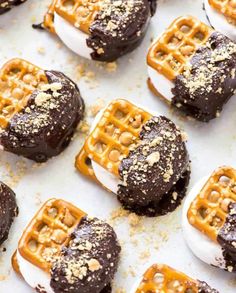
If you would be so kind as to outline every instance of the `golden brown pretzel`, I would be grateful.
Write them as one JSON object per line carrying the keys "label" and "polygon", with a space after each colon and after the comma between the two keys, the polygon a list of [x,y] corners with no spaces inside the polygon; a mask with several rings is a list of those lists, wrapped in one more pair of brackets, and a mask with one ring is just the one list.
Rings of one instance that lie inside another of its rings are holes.
{"label": "golden brown pretzel", "polygon": [[[82,154],[86,154],[92,160],[93,160],[113,174],[118,176],[118,170],[121,159],[129,154],[131,145],[139,138],[139,134],[143,124],[152,117],[151,115],[140,108],[127,101],[119,99],[112,102],[105,110],[100,120],[85,142],[82,152]],[[77,160],[77,164],[79,167],[84,163],[78,164]],[[82,173],[86,173],[82,169]]]}
{"label": "golden brown pretzel", "polygon": [[147,64],[151,67],[156,70],[170,80],[174,80],[177,75],[181,74],[184,70],[189,60],[193,55],[196,52],[197,48],[207,42],[212,31],[212,29],[208,26],[197,19],[191,16],[184,16],[176,19],[158,40],[153,43],[149,50],[147,57]]}
{"label": "golden brown pretzel", "polygon": [[235,21],[236,21],[236,1],[234,0],[208,0],[210,5],[219,12],[226,16],[226,17],[231,19]]}
{"label": "golden brown pretzel", "polygon": [[36,66],[24,60],[20,59],[12,59],[3,66],[0,71],[0,127],[5,128],[12,116],[22,110],[27,104],[29,98],[32,93],[40,84],[47,83],[47,79],[45,75],[43,70]]}
{"label": "golden brown pretzel", "polygon": [[225,222],[228,211],[228,206],[230,202],[236,202],[236,170],[230,167],[222,167],[215,170],[202,189],[190,206],[187,215],[189,223],[200,231],[208,236],[213,241],[217,242],[217,238],[218,232]]}
{"label": "golden brown pretzel", "polygon": [[79,29],[88,34],[90,26],[94,19],[98,11],[100,11],[101,7],[101,0],[69,0],[71,1],[65,0],[56,0],[55,7],[55,12],[65,19],[70,23]]}
{"label": "golden brown pretzel", "polygon": [[135,293],[149,293],[153,292],[168,293],[175,293],[173,292],[184,293],[189,292],[194,293],[198,293],[198,283],[186,275],[173,269],[166,265],[159,264],[155,264],[146,271],[140,284]]}
{"label": "golden brown pretzel", "polygon": [[[74,230],[86,214],[76,207],[66,201],[55,199],[51,199],[44,204],[31,221],[23,233],[18,245],[18,251],[22,257],[36,266],[49,273],[51,267],[52,259],[56,256],[60,254],[62,246],[67,245],[70,239],[70,235]],[[15,269],[16,265],[14,265]]]}

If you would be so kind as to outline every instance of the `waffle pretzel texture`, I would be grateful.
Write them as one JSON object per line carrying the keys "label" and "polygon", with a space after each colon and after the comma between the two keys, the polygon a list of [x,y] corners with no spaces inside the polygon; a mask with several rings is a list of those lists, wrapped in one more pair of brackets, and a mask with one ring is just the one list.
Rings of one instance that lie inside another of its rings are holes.
{"label": "waffle pretzel texture", "polygon": [[184,16],[176,19],[169,27],[161,36],[161,37],[152,44],[148,52],[147,59],[147,64],[151,67],[170,80],[174,80],[177,76],[183,72],[188,62],[200,46],[204,45],[207,41],[213,30],[208,26],[202,22],[195,18],[191,16]]}
{"label": "waffle pretzel texture", "polygon": [[228,213],[228,207],[230,202],[236,202],[236,170],[231,167],[223,166],[214,171],[200,192],[190,206],[187,214],[188,220],[190,224],[210,238],[212,241],[217,242],[217,236],[219,231],[224,224]]}
{"label": "waffle pretzel texture", "polygon": [[[110,103],[102,114],[102,116],[94,129],[87,138],[83,147],[82,154],[87,155],[89,159],[94,161],[114,175],[119,177],[118,169],[121,160],[129,154],[130,148],[139,138],[139,134],[143,124],[151,118],[151,114],[123,99],[119,99]],[[82,173],[86,173],[88,169],[83,168],[82,169]],[[79,164],[77,159],[77,166],[82,166],[83,164]]]}
{"label": "waffle pretzel texture", "polygon": [[219,12],[226,16],[227,17],[235,21],[236,21],[236,1],[234,0],[208,0],[210,5]]}
{"label": "waffle pretzel texture", "polygon": [[52,260],[54,257],[60,255],[61,249],[69,243],[71,234],[86,214],[78,208],[63,200],[57,199],[51,199],[45,203],[37,213],[24,231],[22,236],[18,244],[18,251],[23,258],[46,272],[50,272]]}
{"label": "waffle pretzel texture", "polygon": [[197,282],[181,272],[179,272],[166,265],[162,264],[155,264],[146,271],[140,284],[135,293],[164,292],[170,292],[187,293],[185,292],[198,293],[198,284]]}
{"label": "waffle pretzel texture", "polygon": [[65,19],[74,26],[84,32],[88,34],[90,33],[89,30],[91,24],[94,20],[96,15],[101,9],[101,0],[69,0],[71,1],[65,0],[57,0],[55,4],[55,10],[57,14],[58,14]]}
{"label": "waffle pretzel texture", "polygon": [[12,59],[3,66],[0,71],[0,128],[6,128],[8,124],[10,119],[17,113],[23,109],[27,104],[29,98],[32,93],[40,84],[47,83],[47,79],[45,75],[43,70],[36,66],[22,59]]}

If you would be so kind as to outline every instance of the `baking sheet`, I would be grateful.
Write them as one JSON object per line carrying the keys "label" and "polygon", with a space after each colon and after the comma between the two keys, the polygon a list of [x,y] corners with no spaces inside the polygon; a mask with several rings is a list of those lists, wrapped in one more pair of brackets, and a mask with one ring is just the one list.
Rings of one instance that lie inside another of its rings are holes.
{"label": "baking sheet", "polygon": [[[10,258],[15,249],[22,230],[43,202],[52,197],[62,198],[75,204],[88,213],[111,222],[117,233],[122,245],[122,255],[120,265],[114,283],[114,292],[130,292],[135,281],[150,264],[157,262],[167,264],[186,273],[191,276],[206,281],[223,293],[233,293],[236,289],[236,278],[232,275],[206,265],[194,257],[186,245],[182,235],[181,226],[181,207],[171,214],[163,217],[151,219],[145,218],[138,219],[127,214],[121,215],[116,197],[80,175],[74,168],[74,158],[80,149],[85,137],[84,133],[78,133],[68,148],[59,156],[42,165],[38,165],[27,160],[10,154],[0,153],[0,179],[10,185],[16,193],[20,212],[10,232],[9,240],[3,245],[7,250],[0,255],[0,293],[8,292],[27,293],[34,291],[12,272]],[[145,54],[152,38],[156,36],[166,28],[172,20],[181,15],[190,14],[206,21],[201,0],[173,0],[159,1],[158,9],[145,39],[141,46],[134,52],[120,59],[117,63],[117,70],[113,72],[108,71],[110,67],[99,65],[95,62],[90,62],[77,56],[61,45],[60,41],[46,32],[36,31],[31,28],[31,24],[40,22],[49,0],[28,0],[27,2],[4,15],[0,16],[0,64],[14,57],[24,58],[45,69],[52,69],[61,70],[78,83],[87,107],[87,122],[91,123],[93,118],[91,114],[94,104],[106,103],[115,98],[125,98],[159,112],[172,119],[188,133],[189,140],[187,145],[192,162],[192,174],[190,187],[202,177],[212,172],[214,168],[226,164],[235,166],[236,156],[236,98],[231,98],[220,117],[206,124],[186,120],[172,111],[161,101],[149,92],[146,85],[147,73],[145,62]]]}

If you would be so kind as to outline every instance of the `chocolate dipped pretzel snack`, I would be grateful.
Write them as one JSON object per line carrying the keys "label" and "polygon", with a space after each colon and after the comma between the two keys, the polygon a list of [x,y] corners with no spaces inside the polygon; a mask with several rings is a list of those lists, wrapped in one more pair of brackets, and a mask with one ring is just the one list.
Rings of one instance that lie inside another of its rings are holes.
{"label": "chocolate dipped pretzel snack", "polygon": [[[236,235],[236,170],[231,167],[223,166],[214,171],[200,190],[199,189],[202,185],[202,181],[195,187],[193,189],[187,199],[186,207],[184,211],[184,222],[183,226],[185,231],[185,237],[190,247],[197,256],[207,263],[214,265],[229,271],[230,272],[236,271],[236,251],[235,247]],[[202,237],[202,245],[200,246],[191,244],[194,240],[195,244]],[[198,192],[194,197],[194,192]],[[212,254],[209,254],[209,250],[211,250]]]}
{"label": "chocolate dipped pretzel snack", "polygon": [[20,4],[25,2],[27,0],[0,0],[0,15],[5,13],[15,6],[20,5]]}
{"label": "chocolate dipped pretzel snack", "polygon": [[228,38],[219,33],[197,19],[190,16],[184,16],[175,20],[165,32],[158,39],[154,41],[149,50],[147,57],[148,71],[149,75],[148,84],[151,90],[157,95],[163,98],[168,103],[183,111],[185,114],[201,121],[207,122],[212,119],[218,117],[224,105],[235,92],[236,88],[236,77],[235,73],[236,67],[236,44]]}
{"label": "chocolate dipped pretzel snack", "polygon": [[12,59],[3,66],[0,71],[0,144],[5,150],[28,158],[40,162],[45,162],[50,158],[59,154],[67,147],[79,122],[83,117],[84,107],[84,103],[77,86],[66,76],[60,72],[47,70],[43,70],[32,64],[22,59]]}
{"label": "chocolate dipped pretzel snack", "polygon": [[137,293],[147,293],[151,292],[170,293],[219,293],[217,290],[213,289],[204,282],[197,280],[192,279],[183,273],[176,270],[166,265],[160,264],[154,264],[146,271],[138,287],[134,292]]}
{"label": "chocolate dipped pretzel snack", "polygon": [[68,47],[77,54],[89,59],[110,62],[129,52],[134,50],[141,42],[145,35],[151,16],[155,13],[156,7],[156,0],[127,0],[123,1],[115,0],[90,0],[86,1],[78,0],[53,0],[45,16],[42,24],[33,27],[45,28],[51,32],[56,33],[65,44]]}
{"label": "chocolate dipped pretzel snack", "polygon": [[180,204],[185,194],[189,179],[189,161],[187,152],[181,131],[176,127],[174,123],[165,117],[161,116],[157,117],[152,115],[145,110],[125,100],[120,99],[112,102],[102,111],[98,114],[92,127],[91,132],[76,159],[76,167],[82,174],[91,178],[113,193],[117,194],[118,199],[125,208],[141,215],[153,216],[162,215],[172,211]]}
{"label": "chocolate dipped pretzel snack", "polygon": [[24,231],[18,245],[17,252],[13,255],[12,260],[13,267],[16,272],[21,275],[28,284],[39,292],[53,292],[57,293],[62,292],[78,292],[85,293],[89,292],[100,293],[108,289],[117,269],[120,251],[120,247],[115,233],[111,226],[100,220],[88,216],[81,210],[69,203],[59,199],[51,199],[45,203],[33,218]]}

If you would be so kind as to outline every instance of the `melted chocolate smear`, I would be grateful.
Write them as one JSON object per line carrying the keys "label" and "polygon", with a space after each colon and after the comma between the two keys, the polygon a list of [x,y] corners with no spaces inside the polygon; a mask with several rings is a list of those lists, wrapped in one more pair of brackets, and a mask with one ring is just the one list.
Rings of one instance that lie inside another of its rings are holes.
{"label": "melted chocolate smear", "polygon": [[0,0],[0,15],[8,11],[15,6],[19,5],[25,2],[26,1],[28,0]]}
{"label": "melted chocolate smear", "polygon": [[189,165],[189,159],[185,144],[183,141],[180,130],[178,130],[174,123],[165,117],[161,116],[159,117],[154,117],[147,122],[143,127],[140,136],[141,143],[137,145],[134,149],[130,151],[128,157],[122,160],[119,169],[120,176],[123,183],[119,185],[118,194],[118,199],[125,208],[140,215],[153,216],[163,215],[173,211],[180,204],[186,193],[186,189],[188,185],[190,176]]}
{"label": "melted chocolate smear", "polygon": [[[45,71],[49,85],[58,84],[62,87],[54,93],[52,89],[47,90],[43,92],[38,90],[34,91],[29,99],[26,107],[21,111],[12,117],[6,129],[0,133],[0,143],[4,148],[5,150],[25,157],[38,162],[45,162],[50,158],[59,154],[67,147],[71,139],[78,124],[83,117],[84,111],[84,103],[79,91],[78,86],[62,73],[55,71]],[[37,103],[37,99],[41,93],[51,96],[48,101],[40,105]]]}
{"label": "melted chocolate smear", "polygon": [[0,181],[0,245],[8,238],[9,232],[10,229],[14,219],[18,214],[18,208],[16,202],[15,193],[6,185]]}
{"label": "melted chocolate smear", "polygon": [[[60,259],[54,262],[51,272],[51,286],[55,293],[61,293],[65,292],[74,293],[102,293],[109,292],[109,285],[113,278],[118,266],[119,257],[121,249],[118,243],[117,237],[111,226],[97,219],[84,218],[73,233],[71,234],[72,239],[68,247],[64,247]],[[99,266],[90,267],[89,263],[91,260],[95,260]]]}
{"label": "melted chocolate smear", "polygon": [[[121,2],[120,6],[114,5],[114,4],[119,2],[116,0],[111,0],[107,9],[104,9],[98,13],[94,21],[90,27],[90,35],[87,41],[88,47],[93,49],[94,52],[90,54],[93,60],[110,62],[129,52],[134,50],[141,42],[145,35],[147,29],[151,14],[155,12],[156,1],[146,0],[137,0],[129,1],[131,0],[118,1]],[[132,3],[133,7],[130,7],[130,3]]]}
{"label": "melted chocolate smear", "polygon": [[225,223],[221,229],[220,230],[218,234],[217,240],[221,246],[222,246],[224,259],[226,263],[226,270],[230,271],[231,272],[236,272],[236,203],[231,203],[229,206],[229,212]]}
{"label": "melted chocolate smear", "polygon": [[206,282],[198,281],[198,293],[219,293],[219,291],[210,287]]}
{"label": "melted chocolate smear", "polygon": [[[210,37],[207,43],[196,51],[191,60],[191,66],[190,73],[187,77],[183,74],[178,75],[175,81],[175,86],[173,90],[174,97],[172,100],[172,104],[190,116],[201,121],[207,122],[212,119],[217,117],[225,104],[233,94],[236,89],[236,76],[235,72],[236,68],[236,52],[225,55],[225,52],[230,52],[230,48],[236,45],[235,43],[225,36],[215,31]],[[203,78],[204,74],[204,82],[200,82]]]}

